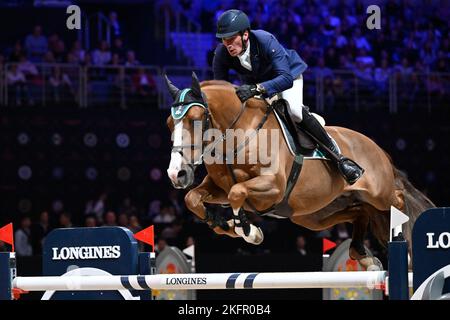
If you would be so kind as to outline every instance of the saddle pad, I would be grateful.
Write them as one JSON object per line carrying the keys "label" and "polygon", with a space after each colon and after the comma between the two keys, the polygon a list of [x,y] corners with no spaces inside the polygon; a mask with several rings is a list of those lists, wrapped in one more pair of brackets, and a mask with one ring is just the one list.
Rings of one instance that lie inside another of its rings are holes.
{"label": "saddle pad", "polygon": [[[294,157],[296,152],[293,150],[298,150],[291,133],[287,128],[287,126],[279,115],[277,110],[274,107],[274,113],[277,120],[280,126],[285,141],[287,145],[289,150]],[[312,160],[316,159],[323,160],[331,160],[323,154],[318,148],[316,148],[308,153],[303,153],[305,160]],[[334,144],[340,152],[340,149],[335,140],[330,136],[329,136]]]}

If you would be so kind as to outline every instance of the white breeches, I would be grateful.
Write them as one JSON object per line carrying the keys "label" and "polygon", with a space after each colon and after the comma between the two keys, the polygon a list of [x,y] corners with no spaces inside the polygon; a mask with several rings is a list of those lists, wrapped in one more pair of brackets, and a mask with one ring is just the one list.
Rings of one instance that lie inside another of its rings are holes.
{"label": "white breeches", "polygon": [[287,100],[288,104],[288,111],[291,116],[293,121],[298,122],[302,121],[303,97],[303,78],[301,74],[300,77],[294,80],[292,88],[286,90],[281,93],[283,99]]}

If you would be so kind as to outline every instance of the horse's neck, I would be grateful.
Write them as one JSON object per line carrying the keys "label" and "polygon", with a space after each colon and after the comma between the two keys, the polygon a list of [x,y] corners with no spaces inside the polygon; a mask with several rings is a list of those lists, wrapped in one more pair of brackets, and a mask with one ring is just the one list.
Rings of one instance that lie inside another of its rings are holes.
{"label": "horse's neck", "polygon": [[[243,104],[233,104],[227,105],[226,102],[224,103],[215,104],[210,110],[214,127],[222,131],[229,129],[233,125],[234,121],[237,121],[234,126],[234,128],[248,129],[252,128],[252,122],[257,118],[259,118],[258,114],[262,114],[260,108],[246,106],[244,111],[242,113]],[[241,117],[238,120],[237,119],[237,117]]]}

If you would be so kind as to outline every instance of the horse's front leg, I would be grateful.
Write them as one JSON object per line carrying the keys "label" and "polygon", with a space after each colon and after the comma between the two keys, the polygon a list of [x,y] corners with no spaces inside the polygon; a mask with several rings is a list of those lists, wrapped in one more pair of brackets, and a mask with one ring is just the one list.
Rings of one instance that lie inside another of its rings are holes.
{"label": "horse's front leg", "polygon": [[201,184],[187,193],[185,197],[185,201],[187,208],[203,221],[218,234],[225,234],[231,237],[240,237],[234,230],[234,221],[231,219],[228,221],[223,217],[214,213],[208,204],[228,204],[227,194],[214,183],[208,174]]}
{"label": "horse's front leg", "polygon": [[247,198],[258,209],[266,209],[277,203],[281,200],[281,191],[276,183],[276,179],[274,175],[262,175],[243,182],[235,184],[231,189],[228,195],[229,202],[233,210],[235,227],[234,228],[236,233],[244,238],[248,242],[257,245],[263,242],[264,236],[262,230],[249,222],[243,210],[243,206]]}

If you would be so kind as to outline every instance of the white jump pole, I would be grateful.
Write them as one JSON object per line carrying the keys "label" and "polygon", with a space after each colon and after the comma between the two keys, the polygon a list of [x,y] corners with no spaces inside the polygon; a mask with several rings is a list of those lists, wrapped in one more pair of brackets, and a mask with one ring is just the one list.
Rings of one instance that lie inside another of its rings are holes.
{"label": "white jump pole", "polygon": [[242,273],[217,273],[195,274],[167,274],[132,276],[81,276],[59,277],[54,276],[48,277],[16,277],[13,281],[13,287],[28,291],[41,291],[54,290],[58,291],[105,290],[116,290],[127,289],[142,290],[151,288],[160,290],[213,289],[285,289],[294,288],[298,289],[305,288],[356,288],[385,289],[387,271],[361,271],[359,272],[306,272]]}

